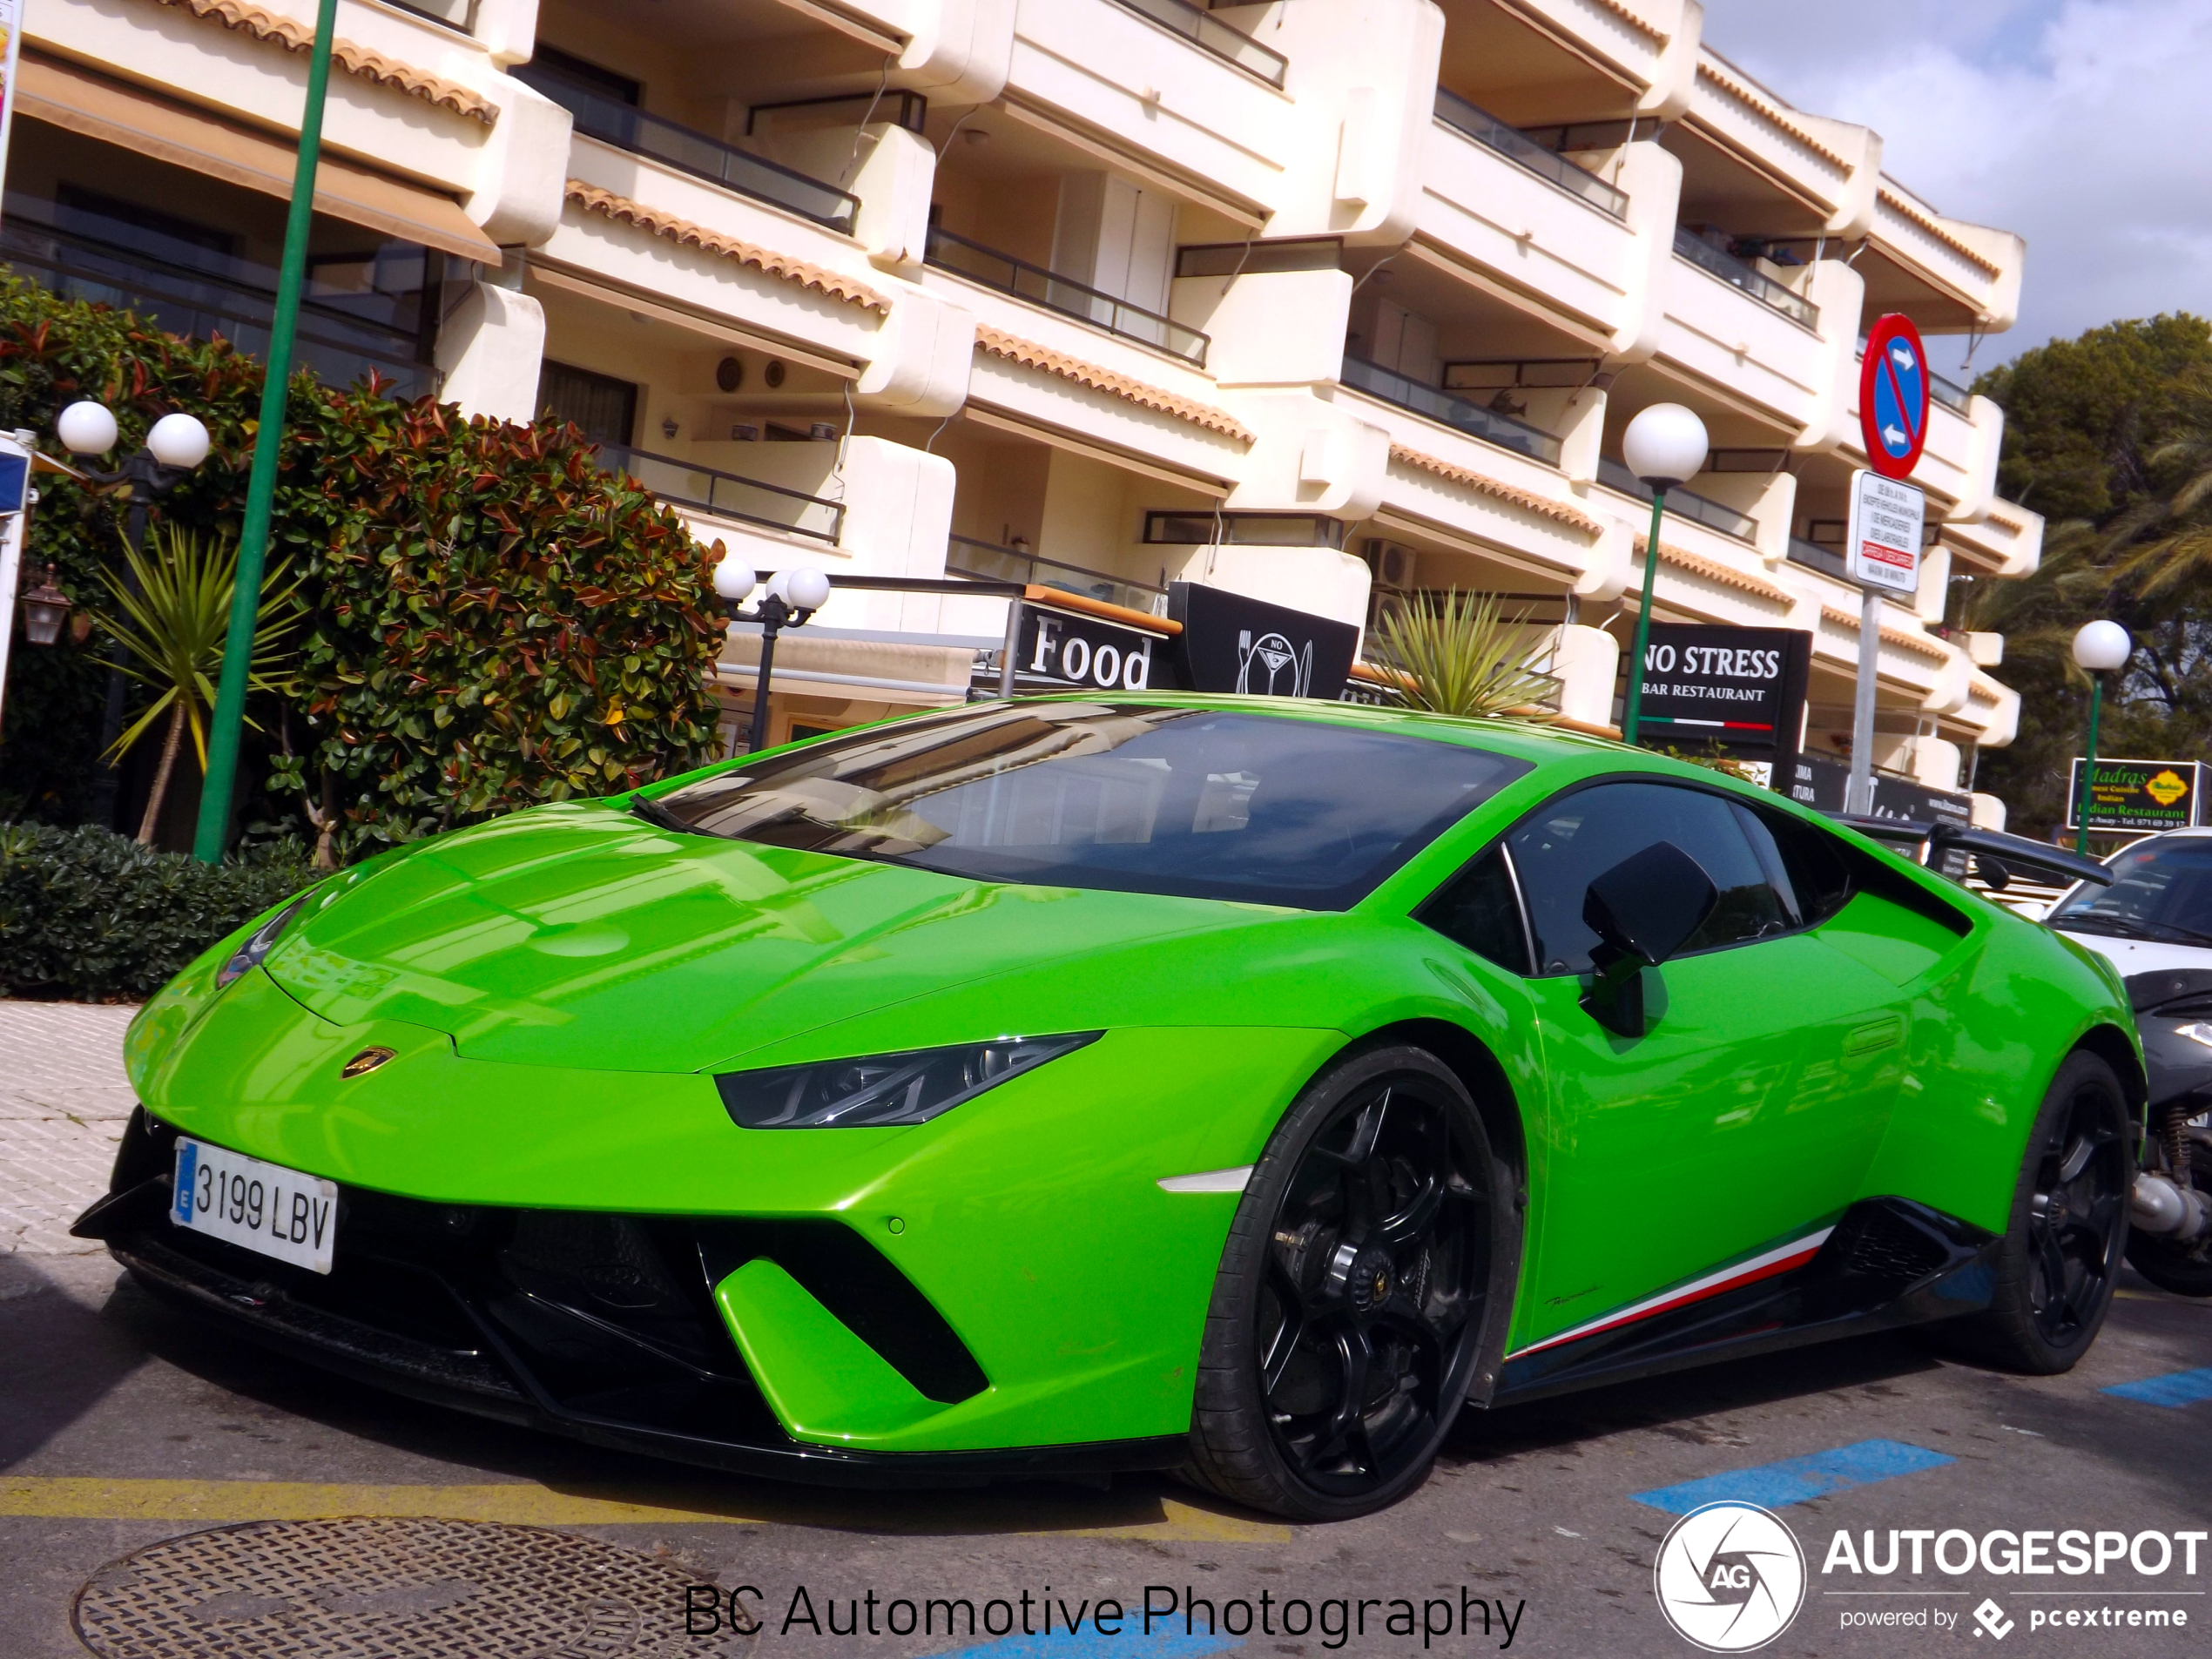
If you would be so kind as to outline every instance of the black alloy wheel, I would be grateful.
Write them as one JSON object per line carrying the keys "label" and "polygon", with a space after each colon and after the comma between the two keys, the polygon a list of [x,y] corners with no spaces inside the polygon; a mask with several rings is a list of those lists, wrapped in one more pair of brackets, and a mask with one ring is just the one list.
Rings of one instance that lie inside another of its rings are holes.
{"label": "black alloy wheel", "polygon": [[2053,1374],[2070,1369],[2094,1342],[2109,1308],[2128,1238],[2128,1204],[2132,1170],[2128,1112],[2118,1080],[2106,1062],[2078,1051],[2060,1069],[2031,1132],[2015,1196],[2012,1224],[1994,1263],[1994,1292],[1988,1310],[1933,1328],[1937,1343],[1966,1357],[2031,1374]]}
{"label": "black alloy wheel", "polygon": [[1499,1236],[1511,1206],[1479,1116],[1458,1077],[1421,1049],[1372,1052],[1332,1069],[1292,1107],[1245,1189],[1210,1312],[1194,1416],[1192,1474],[1207,1487],[1256,1507],[1306,1520],[1345,1518],[1384,1507],[1420,1482],[1466,1397],[1487,1334],[1502,1326],[1505,1298],[1494,1271],[1512,1249]]}

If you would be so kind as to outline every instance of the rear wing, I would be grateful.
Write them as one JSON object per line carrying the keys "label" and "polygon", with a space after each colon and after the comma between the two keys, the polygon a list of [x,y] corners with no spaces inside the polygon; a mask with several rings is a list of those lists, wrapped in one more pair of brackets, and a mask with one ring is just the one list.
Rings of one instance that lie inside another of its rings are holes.
{"label": "rear wing", "polygon": [[2015,876],[2032,879],[2040,877],[2067,887],[2081,880],[2101,886],[2111,884],[2113,873],[2102,864],[2058,847],[2005,833],[1938,821],[1882,819],[1842,814],[1834,820],[1871,838],[1918,847],[1922,863],[1946,874],[1945,865],[1956,863],[1962,880],[1966,860],[1970,860],[1973,874],[1992,891],[2003,893]]}

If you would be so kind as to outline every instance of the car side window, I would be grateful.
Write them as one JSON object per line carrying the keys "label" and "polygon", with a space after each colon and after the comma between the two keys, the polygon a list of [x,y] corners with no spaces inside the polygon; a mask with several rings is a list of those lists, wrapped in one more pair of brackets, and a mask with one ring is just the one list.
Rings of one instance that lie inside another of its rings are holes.
{"label": "car side window", "polygon": [[1816,926],[1838,913],[1852,895],[1851,866],[1829,833],[1786,813],[1748,807],[1739,803],[1737,809],[1764,833],[1753,837],[1763,859],[1778,858],[1783,873],[1776,884],[1798,917],[1799,926]]}
{"label": "car side window", "polygon": [[1451,879],[1416,914],[1416,919],[1477,954],[1516,974],[1527,975],[1531,970],[1519,900],[1501,847],[1494,847]]}
{"label": "car side window", "polygon": [[1541,975],[1577,974],[1588,970],[1596,935],[1582,919],[1584,895],[1592,880],[1636,853],[1658,842],[1670,842],[1703,867],[1720,895],[1712,913],[1684,947],[1683,954],[1725,948],[1790,931],[1799,924],[1796,907],[1777,887],[1730,801],[1717,793],[1664,783],[1618,782],[1573,791],[1546,806],[1507,835],[1507,842],[1527,905]]}

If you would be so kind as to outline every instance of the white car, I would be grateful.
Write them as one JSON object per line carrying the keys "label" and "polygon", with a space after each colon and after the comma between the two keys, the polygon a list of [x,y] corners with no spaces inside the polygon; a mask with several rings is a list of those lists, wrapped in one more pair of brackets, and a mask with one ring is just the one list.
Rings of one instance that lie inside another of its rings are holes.
{"label": "white car", "polygon": [[2113,876],[2110,885],[2076,884],[2051,907],[2046,923],[2114,962],[2125,980],[2142,1042],[2148,1075],[2148,1141],[2134,1192],[2128,1259],[2145,1277],[2166,1289],[2193,1296],[2212,1296],[2212,827],[2166,832],[2132,844],[2105,861]]}

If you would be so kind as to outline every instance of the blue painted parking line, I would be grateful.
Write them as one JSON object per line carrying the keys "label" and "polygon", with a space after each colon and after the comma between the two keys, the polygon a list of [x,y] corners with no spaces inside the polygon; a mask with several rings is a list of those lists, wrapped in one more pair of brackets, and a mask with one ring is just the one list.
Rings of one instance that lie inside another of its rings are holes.
{"label": "blue painted parking line", "polygon": [[1243,1647],[1241,1641],[1224,1635],[1159,1634],[1147,1638],[1128,1629],[1111,1637],[1088,1625],[1074,1635],[1057,1631],[1049,1635],[1015,1635],[934,1656],[938,1659],[1088,1659],[1109,1655],[1127,1659],[1197,1659]]}
{"label": "blue painted parking line", "polygon": [[2101,1392],[2141,1402],[2175,1409],[2212,1399],[2212,1367],[2175,1372],[2105,1388]]}
{"label": "blue painted parking line", "polygon": [[1686,1483],[1630,1494],[1634,1501],[1670,1514],[1683,1514],[1707,1503],[1726,1501],[1748,1502],[1769,1508],[1804,1501],[1835,1492],[1949,1465],[1954,1458],[1907,1444],[1886,1440],[1871,1440],[1798,1458],[1717,1474]]}

